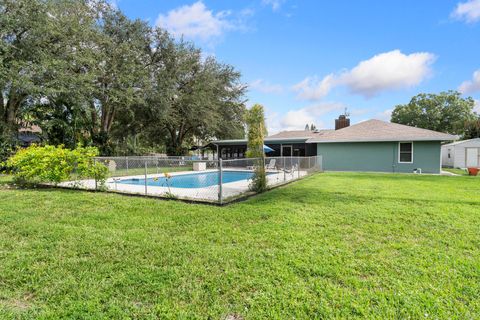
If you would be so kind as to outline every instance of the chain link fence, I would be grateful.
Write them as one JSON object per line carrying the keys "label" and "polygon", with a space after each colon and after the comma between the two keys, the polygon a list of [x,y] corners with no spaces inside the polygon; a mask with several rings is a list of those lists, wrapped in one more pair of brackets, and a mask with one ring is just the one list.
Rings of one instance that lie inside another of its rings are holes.
{"label": "chain link fence", "polygon": [[108,191],[131,194],[139,194],[149,196],[224,204],[255,193],[251,187],[255,171],[261,166],[265,168],[267,188],[270,188],[290,182],[322,170],[322,156],[302,157],[283,157],[251,158],[227,160],[198,160],[198,158],[184,157],[165,157],[144,156],[140,157],[96,157],[94,162],[103,164],[108,170],[108,177],[103,184],[94,178],[64,182],[61,186],[66,187]]}

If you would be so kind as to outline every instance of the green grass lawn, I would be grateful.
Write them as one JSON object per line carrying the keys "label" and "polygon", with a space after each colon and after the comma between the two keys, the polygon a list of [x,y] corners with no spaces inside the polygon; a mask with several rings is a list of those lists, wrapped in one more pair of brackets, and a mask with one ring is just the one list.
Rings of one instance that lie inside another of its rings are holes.
{"label": "green grass lawn", "polygon": [[111,318],[199,318],[224,319],[230,315],[242,319],[368,318],[387,319],[397,318],[470,319],[480,316],[480,185],[477,178],[463,177],[346,173],[325,173],[315,175],[240,203],[222,207],[131,197],[113,194],[51,189],[16,190],[7,188],[5,177],[0,179],[0,318],[67,318],[88,319]]}

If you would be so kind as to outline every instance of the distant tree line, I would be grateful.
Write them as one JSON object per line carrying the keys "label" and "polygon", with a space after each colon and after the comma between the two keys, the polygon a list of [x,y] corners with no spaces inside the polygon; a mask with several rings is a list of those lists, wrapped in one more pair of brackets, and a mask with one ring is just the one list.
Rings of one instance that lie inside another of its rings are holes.
{"label": "distant tree line", "polygon": [[185,154],[195,139],[244,137],[245,85],[240,82],[240,73],[231,66],[219,62],[213,57],[204,56],[200,49],[182,39],[175,39],[167,32],[144,21],[128,19],[119,9],[102,0],[0,0],[0,146],[3,150],[15,143],[15,137],[19,127],[26,123],[39,125],[48,144],[61,144],[71,148],[78,144],[97,146],[104,155],[137,153],[147,150],[168,152],[171,156]]}
{"label": "distant tree line", "polygon": [[468,139],[480,137],[480,116],[474,111],[475,103],[474,99],[470,97],[462,97],[460,92],[453,91],[449,91],[436,94],[419,94],[413,97],[408,104],[402,105],[397,105],[392,112],[391,121],[397,123],[453,134],[458,135],[463,139]]}

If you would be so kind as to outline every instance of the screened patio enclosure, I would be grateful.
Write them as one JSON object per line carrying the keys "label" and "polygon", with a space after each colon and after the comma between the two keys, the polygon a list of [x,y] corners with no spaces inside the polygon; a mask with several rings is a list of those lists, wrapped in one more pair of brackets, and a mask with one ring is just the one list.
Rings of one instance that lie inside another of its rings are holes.
{"label": "screened patio enclosure", "polygon": [[[297,140],[299,139],[291,140],[285,139],[281,141],[274,141],[265,139],[264,144],[273,149],[274,151],[266,153],[266,157],[285,157],[292,156],[297,157],[316,156],[316,144],[311,144],[305,143],[305,140]],[[214,152],[216,159],[218,156],[222,159],[240,159],[246,157],[247,144],[247,140],[222,140],[213,142],[203,148],[208,148]]]}

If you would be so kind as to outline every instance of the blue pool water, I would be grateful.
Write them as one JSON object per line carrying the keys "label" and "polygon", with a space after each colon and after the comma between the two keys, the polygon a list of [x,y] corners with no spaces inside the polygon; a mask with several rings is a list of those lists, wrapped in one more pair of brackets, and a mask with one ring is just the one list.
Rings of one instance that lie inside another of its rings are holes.
{"label": "blue pool water", "polygon": [[[168,186],[176,188],[200,188],[212,186],[218,184],[219,175],[218,172],[203,172],[201,173],[196,173],[177,175],[172,175],[167,185],[167,179],[163,175],[159,175],[157,179],[151,178],[147,178],[147,186],[155,186],[166,187]],[[249,179],[253,177],[253,172],[243,171],[223,171],[223,175],[222,179],[223,183],[226,183]],[[145,185],[145,178],[132,178],[130,179],[122,179],[117,183],[135,185]]]}

